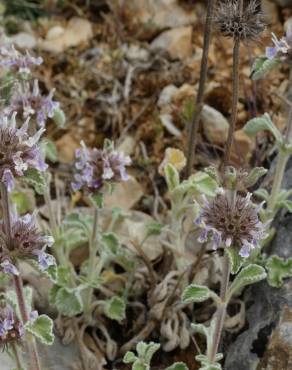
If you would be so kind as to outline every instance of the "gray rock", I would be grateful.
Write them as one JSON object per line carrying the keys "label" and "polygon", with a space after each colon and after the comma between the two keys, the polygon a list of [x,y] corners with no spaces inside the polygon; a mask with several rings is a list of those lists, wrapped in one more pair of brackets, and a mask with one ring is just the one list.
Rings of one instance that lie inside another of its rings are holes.
{"label": "gray rock", "polygon": [[[229,347],[226,358],[224,370],[285,370],[292,369],[292,360],[291,355],[292,341],[291,328],[292,306],[292,280],[286,280],[281,289],[272,288],[266,282],[262,282],[251,287],[246,291],[244,299],[247,307],[247,317],[248,329],[238,336],[234,343]],[[277,233],[271,244],[265,251],[269,254],[276,254],[284,258],[292,257],[292,215],[282,211],[275,221],[275,226]],[[292,188],[292,158],[288,164],[283,185],[284,188]]]}

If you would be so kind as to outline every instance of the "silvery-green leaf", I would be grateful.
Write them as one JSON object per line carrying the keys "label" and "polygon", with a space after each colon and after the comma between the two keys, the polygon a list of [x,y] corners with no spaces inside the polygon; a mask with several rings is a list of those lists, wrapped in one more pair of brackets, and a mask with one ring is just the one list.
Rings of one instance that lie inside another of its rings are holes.
{"label": "silvery-green leaf", "polygon": [[104,312],[106,316],[113,320],[121,321],[125,318],[125,314],[126,306],[125,301],[121,298],[117,296],[115,296],[110,299],[106,301],[105,302],[104,308]]}
{"label": "silvery-green leaf", "polygon": [[58,266],[57,271],[57,285],[64,287],[68,286],[70,279],[71,272],[69,267],[67,266]]}
{"label": "silvery-green leaf", "polygon": [[236,249],[232,247],[227,247],[229,248],[225,248],[225,252],[226,252],[230,262],[231,272],[232,274],[236,274],[242,266],[244,262],[245,261],[243,257],[241,257]]}
{"label": "silvery-green leaf", "polygon": [[56,305],[56,306],[59,312],[65,316],[72,317],[78,314],[80,314],[83,310],[83,305],[79,290],[75,289],[71,289],[62,287],[57,291],[55,299]]}
{"label": "silvery-green leaf", "polygon": [[154,235],[160,235],[162,230],[164,226],[163,224],[157,222],[153,222],[147,225],[147,237]]}
{"label": "silvery-green leaf", "polygon": [[178,362],[176,363],[175,363],[169,367],[168,367],[164,370],[188,370],[188,368],[186,364],[182,362]]}
{"label": "silvery-green leaf", "polygon": [[267,170],[263,167],[254,167],[246,178],[244,178],[244,182],[247,187],[250,187],[256,184],[259,179],[267,173]]}
{"label": "silvery-green leaf", "polygon": [[247,135],[252,136],[256,135],[258,132],[267,130],[271,132],[279,145],[283,143],[283,137],[281,133],[272,121],[268,113],[265,113],[263,116],[252,119],[246,123],[247,124],[243,127],[244,131]]}
{"label": "silvery-green leaf", "polygon": [[90,195],[90,199],[94,207],[97,207],[95,208],[100,209],[104,207],[104,196],[102,192],[98,192],[98,193]]}
{"label": "silvery-green leaf", "polygon": [[45,157],[49,160],[54,163],[57,162],[57,149],[55,143],[51,140],[47,139],[43,139],[41,142],[41,146],[43,150]]}
{"label": "silvery-green leaf", "polygon": [[132,367],[132,370],[150,370],[150,366],[149,365],[145,365],[140,359],[137,359],[134,363]]}
{"label": "silvery-green leaf", "polygon": [[283,285],[283,279],[287,278],[292,277],[292,258],[285,259],[275,255],[270,257],[269,258],[266,263],[266,267],[268,272],[268,277],[267,279],[269,284],[274,287],[279,288]]}
{"label": "silvery-green leaf", "polygon": [[236,277],[233,282],[229,290],[229,296],[230,296],[245,286],[255,283],[264,279],[268,276],[267,275],[264,268],[261,266],[255,264],[251,264],[246,267],[243,268]]}
{"label": "silvery-green leaf", "polygon": [[65,217],[63,222],[66,227],[75,229],[78,228],[81,230],[83,230],[86,234],[90,234],[91,233],[92,225],[92,217],[87,215],[84,215],[78,212],[72,212],[65,216]]}
{"label": "silvery-green leaf", "polygon": [[48,345],[52,345],[54,341],[53,328],[53,321],[46,315],[41,315],[31,322],[32,321],[30,321],[25,324],[25,329],[32,334],[39,340],[44,344]]}
{"label": "silvery-green leaf", "polygon": [[54,305],[56,305],[56,297],[58,292],[61,287],[55,284],[54,284],[50,290],[49,293],[49,302]]}
{"label": "silvery-green leaf", "polygon": [[105,252],[109,252],[111,254],[116,255],[119,249],[120,243],[119,245],[119,241],[117,237],[114,233],[104,233],[103,235],[102,233],[101,241],[105,248]]}
{"label": "silvery-green leaf", "polygon": [[12,198],[13,203],[17,208],[17,212],[20,214],[24,214],[28,212],[32,212],[33,211],[33,207],[35,207],[35,200],[34,193],[32,189],[26,189],[26,191],[22,191],[16,190],[18,191],[12,191],[10,194],[11,200]]}
{"label": "silvery-green leaf", "polygon": [[284,200],[278,203],[277,205],[282,208],[286,208],[291,214],[292,212],[292,201],[287,199],[285,200]]}
{"label": "silvery-green leaf", "polygon": [[21,180],[24,181],[33,187],[38,194],[43,195],[47,186],[46,178],[44,173],[37,170],[38,169],[32,168],[28,168],[28,169],[23,177],[21,177]]}
{"label": "silvery-green leaf", "polygon": [[132,351],[128,351],[128,353],[127,351],[123,358],[123,362],[126,364],[135,362],[137,358],[133,352]]}
{"label": "silvery-green leaf", "polygon": [[143,357],[145,361],[145,363],[150,365],[151,360],[155,353],[159,350],[160,346],[160,344],[158,343],[151,342],[147,344],[147,348],[146,349]]}
{"label": "silvery-green leaf", "polygon": [[[8,302],[16,309],[17,315],[19,317],[21,317],[19,310],[18,301],[16,294],[14,290],[7,290],[5,293],[5,297]],[[26,285],[23,289],[24,293],[24,297],[26,306],[29,313],[32,309],[32,299],[33,291],[31,287],[27,286]]]}
{"label": "silvery-green leaf", "polygon": [[167,164],[164,169],[166,181],[168,186],[168,189],[171,191],[175,189],[180,183],[180,179],[179,174],[175,167],[173,165],[169,164]]}
{"label": "silvery-green leaf", "polygon": [[197,172],[196,174],[192,175],[189,179],[197,193],[200,194],[204,194],[207,196],[214,196],[218,187],[217,183],[214,179],[210,177],[210,175],[205,172]]}
{"label": "silvery-green leaf", "polygon": [[256,80],[260,79],[265,76],[265,74],[276,67],[280,64],[280,60],[276,58],[274,58],[270,59],[265,56],[263,56],[256,59],[252,68],[251,75],[252,80]]}
{"label": "silvery-green leaf", "polygon": [[196,302],[202,302],[210,298],[211,292],[208,287],[198,285],[194,284],[192,284],[185,288],[185,289],[182,295],[182,300],[187,303]]}
{"label": "silvery-green leaf", "polygon": [[63,128],[65,125],[66,121],[66,117],[63,110],[59,108],[58,108],[54,110],[53,120],[57,126],[59,128]]}
{"label": "silvery-green leaf", "polygon": [[266,201],[268,201],[268,200],[270,196],[269,192],[265,189],[262,188],[258,189],[254,191],[254,195],[255,195],[260,198]]}

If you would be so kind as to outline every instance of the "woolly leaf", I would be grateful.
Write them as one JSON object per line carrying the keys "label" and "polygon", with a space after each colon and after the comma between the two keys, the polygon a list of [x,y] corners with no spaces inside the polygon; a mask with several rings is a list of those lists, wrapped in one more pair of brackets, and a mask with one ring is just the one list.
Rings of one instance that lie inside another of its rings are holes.
{"label": "woolly leaf", "polygon": [[256,59],[252,68],[251,75],[252,80],[256,80],[260,79],[265,76],[266,73],[273,69],[280,64],[280,60],[275,58],[271,59],[268,58],[264,56],[263,56]]}
{"label": "woolly leaf", "polygon": [[128,351],[128,353],[127,351],[123,358],[123,362],[126,364],[135,362],[137,359],[137,358],[133,352],[132,351]]}
{"label": "woolly leaf", "polygon": [[217,188],[218,187],[217,183],[208,173],[204,172],[198,172],[194,175],[192,175],[190,179],[194,186],[196,191],[201,194],[205,194],[207,196],[214,196]]}
{"label": "woolly leaf", "polygon": [[244,258],[239,255],[238,250],[234,249],[236,248],[228,247],[230,248],[225,248],[225,252],[226,252],[229,259],[231,268],[231,272],[232,274],[236,274],[242,266],[244,261]]}
{"label": "woolly leaf", "polygon": [[55,299],[56,306],[59,312],[65,316],[72,317],[76,315],[81,313],[83,310],[83,305],[79,290],[73,289],[71,289],[62,287],[57,291]]}
{"label": "woolly leaf", "polygon": [[70,279],[70,268],[67,266],[58,266],[57,271],[57,285],[62,286],[60,287],[67,286],[68,286]]}
{"label": "woolly leaf", "polygon": [[39,340],[44,344],[48,345],[52,345],[54,341],[53,328],[53,321],[46,315],[41,315],[31,322],[30,321],[25,324],[25,329],[32,334]]}
{"label": "woolly leaf", "polygon": [[54,163],[57,162],[57,149],[55,144],[52,140],[46,139],[44,140],[42,140],[41,145],[43,148],[45,156],[47,159]]}
{"label": "woolly leaf", "polygon": [[99,192],[98,193],[90,195],[90,199],[94,207],[97,207],[95,208],[100,209],[104,207],[104,197],[103,193]]}
{"label": "woolly leaf", "polygon": [[[143,357],[145,362],[145,363],[150,365],[151,360],[155,353],[159,350],[160,346],[160,344],[158,343],[151,342],[147,344],[147,348],[146,349]],[[137,350],[139,353],[138,349],[138,345],[137,348]]]}
{"label": "woolly leaf", "polygon": [[150,366],[149,365],[145,365],[142,361],[138,359],[138,360],[135,361],[132,367],[132,370],[150,370]]}
{"label": "woolly leaf", "polygon": [[37,170],[38,169],[32,168],[28,168],[28,169],[25,173],[25,174],[21,179],[26,182],[34,188],[37,193],[41,195],[45,193],[44,192],[47,186],[46,179],[44,173]]}
{"label": "woolly leaf", "polygon": [[194,302],[202,302],[210,298],[210,291],[207,287],[194,284],[192,284],[185,288],[185,289],[182,295],[182,300],[187,303]]}
{"label": "woolly leaf", "polygon": [[107,253],[110,252],[110,254],[116,255],[118,251],[120,245],[117,236],[113,233],[106,233],[102,235],[101,241],[105,248],[105,252]]}
{"label": "woolly leaf", "polygon": [[66,117],[63,110],[59,108],[58,108],[54,110],[53,120],[57,126],[59,128],[63,128],[65,125],[66,121]]}
{"label": "woolly leaf", "polygon": [[188,370],[188,368],[186,364],[182,362],[178,362],[176,363],[175,363],[169,367],[168,367],[164,370]]}
{"label": "woolly leaf", "polygon": [[292,201],[290,200],[286,200],[288,199],[284,200],[278,203],[278,206],[285,208],[291,213],[292,213]]}
{"label": "woolly leaf", "polygon": [[278,144],[282,144],[283,140],[282,134],[274,124],[271,119],[268,113],[265,113],[263,116],[252,119],[248,121],[244,127],[244,131],[247,135],[251,136],[255,136],[258,132],[268,130],[266,131],[270,131],[273,135]]}
{"label": "woolly leaf", "polygon": [[178,172],[174,166],[170,164],[167,164],[164,169],[166,181],[168,186],[168,189],[171,191],[175,189],[180,183],[179,173]]}
{"label": "woolly leaf", "polygon": [[266,267],[268,272],[268,277],[267,279],[269,284],[273,287],[280,288],[283,284],[283,279],[285,278],[292,277],[292,258],[286,259],[284,259],[278,256],[275,255],[270,257],[269,258],[266,263]]}
{"label": "woolly leaf", "polygon": [[261,189],[256,189],[258,190],[254,191],[254,195],[255,195],[260,198],[266,201],[268,201],[270,195],[269,194],[267,190],[262,188],[259,188]]}
{"label": "woolly leaf", "polygon": [[247,187],[250,187],[256,184],[259,179],[267,173],[267,170],[263,167],[254,167],[256,168],[252,169],[248,176],[244,179],[244,182]]}
{"label": "woolly leaf", "polygon": [[267,275],[263,267],[260,266],[255,264],[252,264],[242,269],[236,277],[231,286],[229,290],[231,295],[232,294],[245,286],[253,284],[266,278]]}
{"label": "woolly leaf", "polygon": [[107,301],[105,301],[104,310],[105,315],[109,318],[113,320],[121,321],[125,318],[125,314],[126,306],[125,301],[121,298],[117,296],[113,297]]}

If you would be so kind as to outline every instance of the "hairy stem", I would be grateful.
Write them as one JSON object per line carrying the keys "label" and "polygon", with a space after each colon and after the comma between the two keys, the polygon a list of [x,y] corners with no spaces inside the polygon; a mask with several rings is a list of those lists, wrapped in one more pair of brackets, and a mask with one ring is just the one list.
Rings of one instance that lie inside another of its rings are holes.
{"label": "hairy stem", "polygon": [[[93,221],[93,225],[91,237],[89,243],[89,263],[88,267],[87,280],[88,282],[92,282],[95,273],[96,263],[97,244],[98,222],[98,210],[95,206],[94,208]],[[85,299],[84,301],[85,305],[84,309],[85,315],[89,320],[90,315],[91,299],[92,301],[93,290],[92,288],[88,288],[85,295]]]}
{"label": "hairy stem", "polygon": [[238,108],[239,84],[239,59],[240,43],[240,39],[237,37],[234,42],[233,55],[233,60],[232,83],[232,109],[230,122],[227,141],[225,150],[224,159],[224,164],[225,166],[229,164],[232,144],[233,144],[234,134],[235,129],[236,125]]}
{"label": "hairy stem", "polygon": [[204,38],[203,52],[201,64],[198,93],[196,99],[191,123],[189,131],[188,143],[187,150],[187,157],[186,176],[189,177],[191,173],[194,162],[195,149],[199,122],[203,105],[203,100],[207,76],[209,48],[210,44],[211,34],[212,19],[213,11],[215,0],[208,0],[207,7],[206,23],[205,27]]}
{"label": "hairy stem", "polygon": [[17,370],[22,368],[22,365],[23,361],[20,354],[16,344],[17,343],[13,342],[11,343],[11,347],[15,361],[17,368]]}
{"label": "hairy stem", "polygon": [[[11,217],[10,209],[9,196],[6,186],[2,183],[0,183],[1,195],[2,207],[4,227],[5,232],[8,238],[8,243],[11,243],[12,238]],[[23,324],[29,321],[29,317],[26,306],[22,280],[20,276],[14,276],[13,277],[14,285],[19,309],[21,317]],[[34,337],[33,338],[30,334],[26,336],[26,342],[30,359],[30,370],[41,370],[37,349]],[[8,245],[8,249],[10,249],[12,245]]]}
{"label": "hairy stem", "polygon": [[220,296],[222,302],[218,308],[216,314],[216,321],[214,335],[211,347],[208,354],[208,358],[211,364],[215,364],[216,360],[216,355],[218,351],[221,338],[222,334],[223,327],[226,314],[227,304],[228,306],[227,295],[228,288],[230,273],[230,262],[227,254],[225,254],[223,264],[222,279],[221,283]]}

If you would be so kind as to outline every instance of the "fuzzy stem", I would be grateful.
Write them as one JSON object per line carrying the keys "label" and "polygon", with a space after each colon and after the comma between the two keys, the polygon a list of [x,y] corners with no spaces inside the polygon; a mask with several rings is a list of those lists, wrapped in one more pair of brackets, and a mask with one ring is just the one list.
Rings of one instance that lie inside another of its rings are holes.
{"label": "fuzzy stem", "polygon": [[[5,184],[0,183],[1,195],[2,206],[3,218],[5,232],[8,238],[8,249],[12,248],[10,244],[12,239],[11,216],[10,210],[9,195]],[[20,313],[23,324],[29,321],[29,316],[27,310],[24,296],[23,285],[21,277],[13,275],[14,286]],[[31,335],[27,335],[27,346],[30,358],[30,370],[41,370],[36,344],[34,339]]]}
{"label": "fuzzy stem", "polygon": [[232,110],[229,128],[227,141],[226,146],[224,158],[224,166],[228,165],[230,160],[231,149],[234,137],[234,133],[236,125],[237,116],[238,108],[239,84],[239,60],[240,42],[240,38],[238,36],[234,41],[233,56],[233,60],[232,83]]}
{"label": "fuzzy stem", "polygon": [[[98,210],[95,206],[94,208],[93,223],[92,233],[89,244],[89,264],[88,268],[87,281],[91,282],[93,280],[95,272],[96,262],[96,255],[98,247],[96,242],[98,229]],[[92,288],[88,288],[85,295],[84,304],[85,302],[84,311],[85,315],[88,319],[90,315],[90,310],[93,291],[93,289]]]}
{"label": "fuzzy stem", "polygon": [[13,353],[17,368],[17,370],[23,369],[22,368],[22,362],[21,355],[19,353],[17,346],[15,342],[12,342],[11,344],[11,348]]}
{"label": "fuzzy stem", "polygon": [[210,47],[211,33],[212,19],[213,11],[215,0],[208,0],[207,7],[206,23],[205,27],[204,38],[203,52],[201,64],[198,93],[196,99],[191,124],[189,131],[189,136],[187,150],[187,158],[186,173],[186,177],[189,177],[191,173],[194,161],[195,148],[199,123],[200,118],[203,105],[203,100],[207,75],[208,65],[209,45]]}
{"label": "fuzzy stem", "polygon": [[230,272],[230,262],[227,254],[225,254],[223,264],[222,278],[220,292],[220,297],[222,302],[218,308],[216,314],[216,322],[213,340],[212,345],[208,354],[208,358],[211,364],[215,364],[216,360],[216,354],[217,354],[221,338],[228,303],[227,298],[227,294],[229,282]]}

